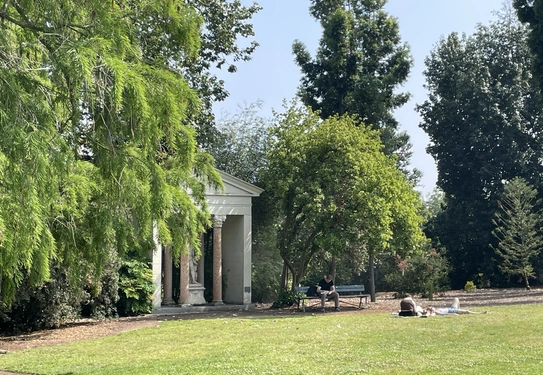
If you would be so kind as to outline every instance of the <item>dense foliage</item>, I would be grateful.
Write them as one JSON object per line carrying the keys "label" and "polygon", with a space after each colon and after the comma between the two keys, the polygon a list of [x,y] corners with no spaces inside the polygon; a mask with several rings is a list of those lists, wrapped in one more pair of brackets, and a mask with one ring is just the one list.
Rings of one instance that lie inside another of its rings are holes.
{"label": "dense foliage", "polygon": [[56,262],[52,263],[50,280],[38,286],[34,286],[27,277],[23,281],[11,305],[0,307],[0,331],[6,333],[23,332],[44,329],[57,328],[61,325],[83,317],[101,320],[107,318],[117,317],[118,285],[118,264],[115,253],[111,252],[99,279],[94,279],[90,275],[79,283],[75,283],[70,280],[69,273]]}
{"label": "dense foliage", "polygon": [[529,25],[530,32],[528,38],[528,44],[533,54],[533,58],[532,71],[538,80],[540,89],[543,89],[543,1],[539,0],[512,0],[513,5],[517,12],[518,20]]}
{"label": "dense foliage", "polygon": [[393,269],[389,268],[384,276],[386,282],[384,290],[396,291],[397,297],[403,297],[406,293],[417,294],[432,300],[434,293],[448,289],[449,283],[448,274],[450,270],[449,264],[447,258],[434,249],[431,249],[425,253],[416,255],[407,259],[402,259],[395,256]]}
{"label": "dense foliage", "polygon": [[152,308],[152,299],[154,288],[152,271],[147,262],[136,259],[130,259],[122,262],[119,271],[119,300],[117,304],[119,314],[125,316],[147,314],[151,312]]}
{"label": "dense foliage", "polygon": [[526,288],[530,289],[529,279],[534,277],[534,268],[532,263],[543,248],[542,225],[540,203],[537,199],[537,191],[520,178],[516,178],[507,183],[499,203],[500,210],[496,214],[494,221],[495,227],[493,234],[499,241],[495,249],[500,258],[500,270],[510,276],[519,276],[525,284]]}
{"label": "dense foliage", "polygon": [[54,266],[51,270],[51,281],[45,283],[38,287],[31,284],[28,278],[24,279],[11,306],[0,308],[0,331],[7,333],[24,332],[48,328],[55,328],[66,322],[80,317],[81,306],[81,302],[87,299],[87,293],[83,290],[79,288],[74,288],[69,281],[65,273],[58,267]]}
{"label": "dense foliage", "polygon": [[393,110],[405,104],[409,98],[409,94],[397,91],[407,79],[412,63],[408,45],[402,43],[397,19],[389,15],[384,9],[387,0],[311,0],[310,14],[322,25],[323,34],[316,54],[313,58],[301,41],[294,41],[293,48],[296,61],[302,72],[299,96],[304,104],[319,112],[323,119],[336,115],[357,115],[359,121],[381,131],[380,135],[387,154],[397,153],[401,167],[406,167],[411,154],[408,134],[398,132],[398,123],[393,115]]}
{"label": "dense foliage", "polygon": [[[225,69],[231,73],[237,72],[237,62],[250,60],[258,44],[255,40],[240,42],[240,38],[247,39],[254,36],[253,25],[249,23],[253,15],[262,9],[257,3],[247,6],[243,5],[240,0],[187,0],[186,2],[202,17],[203,23],[200,33],[200,46],[197,59],[186,59],[178,62],[191,87],[196,90],[202,106],[199,111],[188,114],[187,123],[196,128],[198,144],[207,149],[211,147],[219,147],[215,143],[218,134],[215,127],[215,117],[212,107],[215,102],[224,100],[229,96],[223,81],[214,74],[218,69]],[[154,40],[147,44],[149,48],[156,48],[160,46],[160,40]]]}
{"label": "dense foliage", "polygon": [[493,259],[495,239],[491,233],[493,229],[492,219],[497,208],[497,201],[503,189],[503,182],[520,176],[535,186],[540,186],[543,125],[540,118],[540,93],[531,71],[532,57],[526,41],[527,31],[513,16],[508,9],[487,26],[480,25],[472,36],[461,36],[455,33],[441,39],[426,60],[426,87],[430,93],[427,101],[417,107],[422,119],[420,126],[431,137],[428,151],[436,161],[438,169],[437,184],[444,194],[443,210],[428,227],[433,233],[433,239],[447,248],[452,267],[451,280],[454,288],[462,288],[467,280],[474,280],[479,287],[504,283]]}
{"label": "dense foliage", "polygon": [[[206,210],[204,188],[209,183],[216,186],[221,183],[208,155],[199,151],[196,146],[194,129],[183,124],[187,115],[199,110],[198,94],[190,88],[182,70],[174,62],[198,59],[202,17],[184,1],[130,1],[121,3],[97,1],[62,0],[51,2],[6,2],[0,12],[0,135],[0,272],[2,301],[9,304],[26,273],[31,285],[38,285],[49,278],[49,264],[55,258],[71,273],[70,278],[80,279],[86,271],[81,269],[82,260],[99,274],[110,247],[121,253],[129,249],[147,253],[153,246],[153,222],[160,242],[173,245],[174,254],[184,250],[188,242],[196,244],[209,219]],[[148,47],[153,38],[159,41],[160,49]]]}
{"label": "dense foliage", "polygon": [[314,256],[323,249],[341,258],[349,247],[360,247],[367,255],[385,251],[394,251],[405,254],[415,251],[422,243],[420,207],[420,198],[396,168],[392,159],[381,152],[379,134],[348,116],[335,116],[321,121],[318,115],[309,110],[293,106],[277,117],[277,123],[271,130],[273,142],[268,151],[269,168],[265,170],[262,180],[266,191],[277,205],[278,219],[278,245],[280,254],[292,276],[292,287],[297,286],[306,273],[308,265]]}

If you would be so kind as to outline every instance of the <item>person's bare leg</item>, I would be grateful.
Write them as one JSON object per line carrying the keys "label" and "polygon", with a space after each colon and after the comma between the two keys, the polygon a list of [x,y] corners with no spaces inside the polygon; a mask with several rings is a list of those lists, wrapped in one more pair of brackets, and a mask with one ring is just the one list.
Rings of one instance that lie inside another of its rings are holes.
{"label": "person's bare leg", "polygon": [[457,313],[460,314],[486,314],[487,312],[488,311],[481,312],[477,312],[463,309],[459,309]]}

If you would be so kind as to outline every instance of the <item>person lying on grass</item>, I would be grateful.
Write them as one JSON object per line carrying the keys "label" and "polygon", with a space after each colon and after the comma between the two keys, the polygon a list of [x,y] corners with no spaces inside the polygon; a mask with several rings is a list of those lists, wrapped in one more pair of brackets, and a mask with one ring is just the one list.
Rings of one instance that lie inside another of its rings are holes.
{"label": "person lying on grass", "polygon": [[426,309],[426,315],[439,315],[460,314],[486,314],[487,311],[482,312],[478,312],[472,311],[465,309],[460,309],[460,303],[459,299],[455,297],[450,307],[438,308],[431,307],[431,306]]}

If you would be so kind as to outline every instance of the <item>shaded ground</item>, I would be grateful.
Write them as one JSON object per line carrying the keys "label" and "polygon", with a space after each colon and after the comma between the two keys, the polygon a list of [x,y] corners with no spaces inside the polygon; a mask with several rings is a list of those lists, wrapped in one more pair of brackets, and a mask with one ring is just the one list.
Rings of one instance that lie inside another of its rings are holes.
{"label": "shaded ground", "polygon": [[[158,326],[162,321],[190,319],[243,318],[251,318],[269,316],[286,316],[308,314],[321,314],[319,306],[313,306],[308,308],[305,313],[298,311],[296,307],[280,309],[271,309],[269,305],[257,305],[255,309],[250,311],[242,310],[235,312],[230,311],[171,315],[151,315],[98,322],[85,320],[72,323],[57,329],[40,331],[32,333],[13,336],[0,336],[0,352],[6,352],[22,350],[42,346],[48,346],[112,335],[122,332],[150,326]],[[529,290],[521,289],[484,289],[469,293],[462,291],[451,291],[435,296],[433,301],[415,297],[417,303],[424,307],[431,306],[437,307],[448,306],[454,297],[458,297],[461,302],[461,307],[483,312],[485,307],[516,304],[522,304],[543,303],[543,288]],[[328,303],[329,313],[338,314],[356,314],[389,313],[398,310],[399,300],[393,298],[392,293],[377,293],[376,302],[370,304],[370,308],[359,310],[344,303],[340,312],[333,312]],[[14,374],[0,370],[0,375]]]}

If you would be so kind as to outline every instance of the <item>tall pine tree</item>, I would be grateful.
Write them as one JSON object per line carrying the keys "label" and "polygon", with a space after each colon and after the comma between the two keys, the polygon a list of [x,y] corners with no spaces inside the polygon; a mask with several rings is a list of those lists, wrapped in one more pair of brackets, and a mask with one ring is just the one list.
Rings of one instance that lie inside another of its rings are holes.
{"label": "tall pine tree", "polygon": [[543,248],[543,236],[541,232],[541,213],[538,207],[541,201],[537,199],[537,190],[527,184],[525,180],[520,178],[516,178],[505,185],[504,193],[499,202],[500,210],[496,213],[496,217],[493,221],[496,227],[492,234],[500,241],[494,249],[501,259],[500,269],[503,273],[513,276],[519,276],[525,284],[526,288],[530,289],[529,279],[534,276],[534,268],[532,263]]}
{"label": "tall pine tree", "polygon": [[405,104],[409,98],[408,93],[398,93],[398,89],[407,79],[412,63],[408,45],[402,43],[397,20],[383,10],[386,0],[311,0],[310,14],[322,24],[323,33],[316,56],[312,57],[305,46],[301,41],[294,41],[293,48],[296,63],[300,66],[302,74],[299,95],[303,103],[320,112],[321,117],[325,119],[333,115],[357,115],[360,121],[381,131],[381,138],[387,154],[398,153],[404,167],[411,154],[408,134],[398,132],[398,123],[393,114],[393,110]]}

